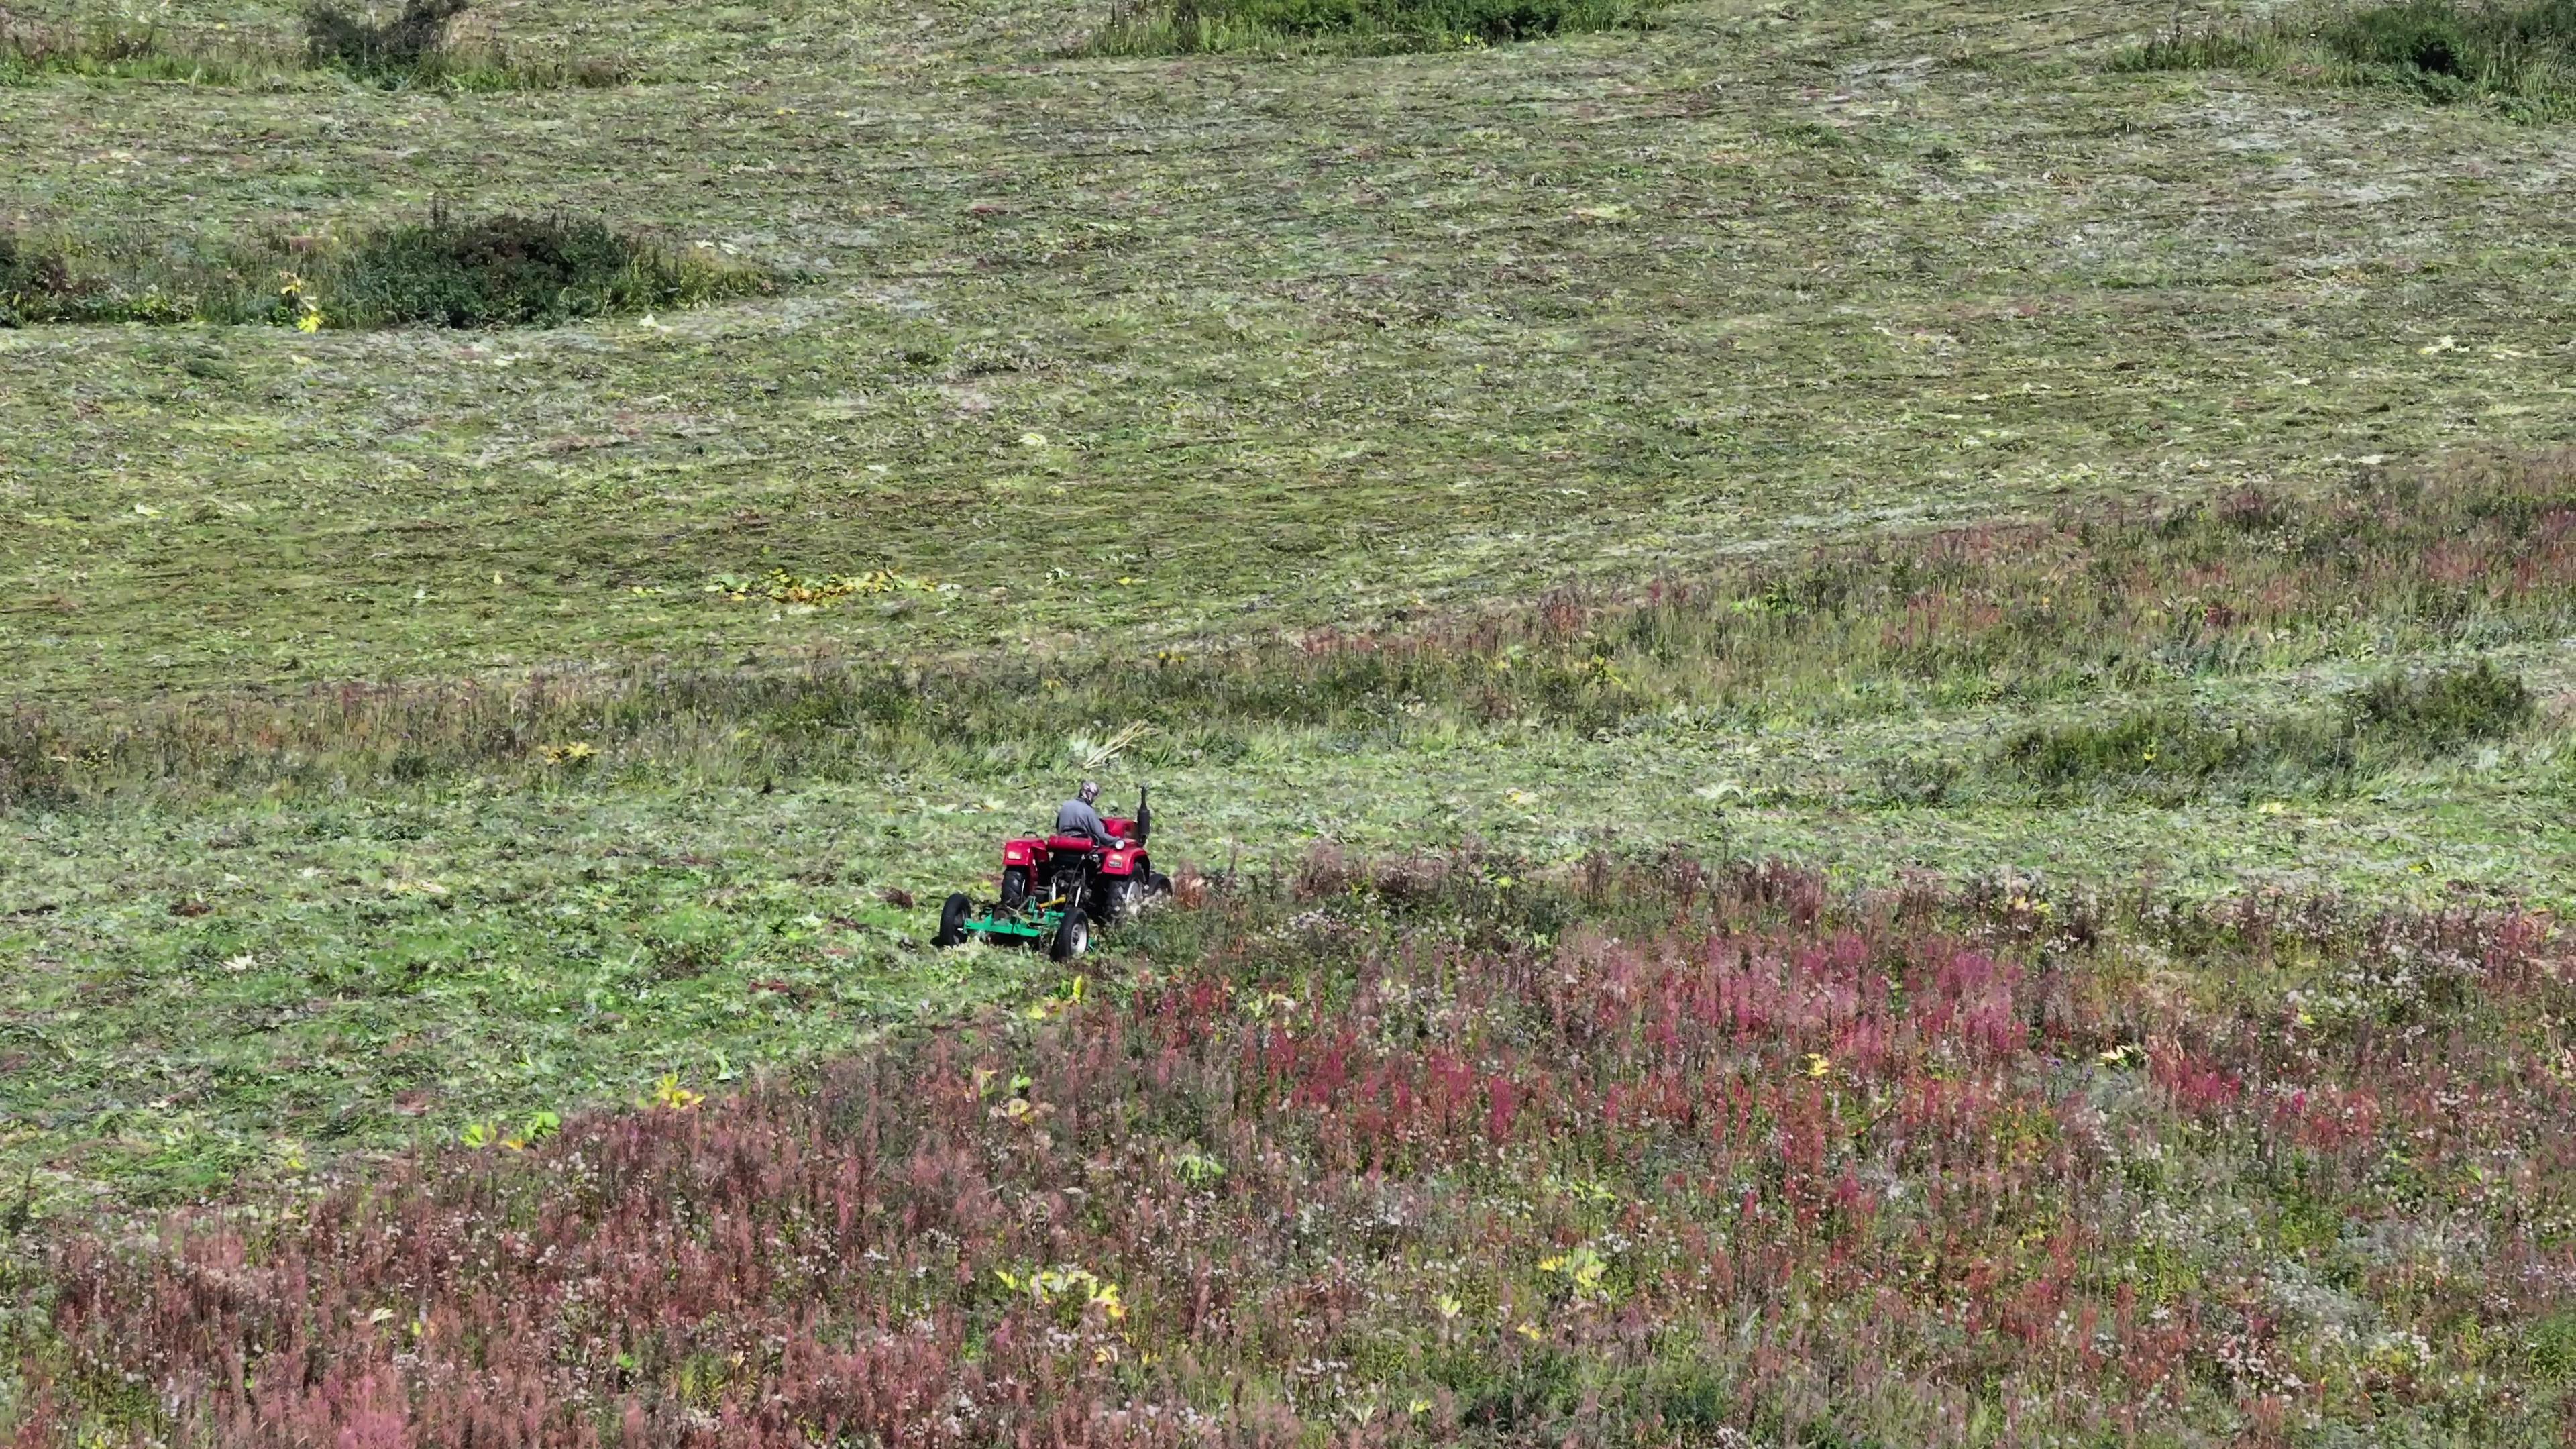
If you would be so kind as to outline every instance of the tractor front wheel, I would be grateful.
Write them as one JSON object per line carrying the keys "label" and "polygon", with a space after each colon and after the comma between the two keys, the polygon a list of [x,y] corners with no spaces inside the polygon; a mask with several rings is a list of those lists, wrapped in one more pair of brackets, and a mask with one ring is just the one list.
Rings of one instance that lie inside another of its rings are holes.
{"label": "tractor front wheel", "polygon": [[1078,906],[1067,908],[1049,946],[1051,960],[1061,963],[1077,959],[1087,952],[1090,931],[1088,916]]}
{"label": "tractor front wheel", "polygon": [[1030,885],[1030,871],[1025,867],[1014,866],[1005,868],[1001,878],[1000,894],[1001,906],[1006,911],[1016,911],[1027,901]]}
{"label": "tractor front wheel", "polygon": [[949,896],[942,907],[938,932],[934,938],[934,944],[942,948],[957,946],[965,939],[964,924],[972,909],[971,899],[961,892]]}

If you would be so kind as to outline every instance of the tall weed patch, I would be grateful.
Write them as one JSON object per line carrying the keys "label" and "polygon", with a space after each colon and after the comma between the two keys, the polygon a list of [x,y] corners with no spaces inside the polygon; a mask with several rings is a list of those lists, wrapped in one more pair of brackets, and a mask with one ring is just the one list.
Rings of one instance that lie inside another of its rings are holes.
{"label": "tall weed patch", "polygon": [[231,86],[272,80],[296,69],[296,58],[284,51],[235,38],[182,33],[153,24],[130,22],[93,23],[28,21],[0,12],[0,85],[29,84],[57,75]]}
{"label": "tall weed patch", "polygon": [[360,76],[403,76],[439,63],[447,51],[450,24],[470,7],[470,0],[404,0],[397,13],[380,20],[337,3],[315,4],[304,13],[308,55],[315,65],[341,68]]}
{"label": "tall weed patch", "polygon": [[585,317],[683,307],[766,288],[768,280],[756,271],[695,250],[677,250],[616,230],[601,220],[507,215],[465,222],[435,213],[428,221],[368,234],[331,258],[312,280],[315,295],[350,326],[433,325],[455,327],[556,324]]}
{"label": "tall weed patch", "polygon": [[681,308],[775,289],[773,275],[706,249],[675,247],[592,218],[508,214],[462,219],[435,207],[424,221],[319,238],[272,234],[207,247],[127,245],[89,248],[76,241],[0,231],[0,326],[102,322],[264,324],[314,331],[325,328],[545,326],[596,316]]}
{"label": "tall weed patch", "polygon": [[2320,793],[2346,787],[2373,768],[2434,759],[2468,745],[2507,737],[2530,721],[2537,706],[2524,681],[2481,660],[2473,666],[2390,672],[2342,695],[2331,708],[2230,721],[2179,708],[2138,711],[2111,720],[2021,731],[2002,748],[1999,760],[2053,798],[2082,793],[2135,794],[2171,804],[2219,790],[2245,797]]}
{"label": "tall weed patch", "polygon": [[[2255,1442],[2296,1421],[2323,1442],[2555,1443],[2576,1189],[2563,1061],[2529,1048],[2576,1006],[2576,966],[2549,921],[2508,912],[2373,916],[2267,896],[2184,913],[2035,898],[2010,883],[1845,897],[1797,870],[1668,861],[1532,890],[1475,861],[1370,864],[1313,860],[1289,900],[1222,893],[1132,974],[902,1040],[797,1083],[711,1099],[668,1081],[635,1107],[474,1138],[318,1196],[176,1212],[61,1238],[23,1318],[19,1444],[511,1442],[653,1446],[917,1445],[1996,1444],[2007,1402],[2013,1443]],[[2189,989],[2141,960],[2188,961]]]}
{"label": "tall weed patch", "polygon": [[385,85],[426,85],[475,90],[617,85],[632,78],[628,68],[611,58],[529,60],[491,42],[461,44],[454,35],[455,22],[471,8],[473,0],[404,0],[392,14],[380,16],[334,0],[323,0],[304,11],[305,58],[310,66]]}
{"label": "tall weed patch", "polygon": [[334,76],[390,88],[417,87],[478,91],[619,85],[635,78],[633,68],[617,58],[526,55],[488,38],[461,39],[454,23],[471,9],[471,0],[407,0],[384,15],[338,3],[314,4],[302,14],[300,42],[239,32],[212,33],[133,21],[102,24],[26,22],[0,12],[0,84],[30,83],[50,75],[174,82],[206,86],[299,85]]}
{"label": "tall weed patch", "polygon": [[2568,0],[2494,0],[2399,0],[2395,3],[2357,6],[2315,6],[2189,31],[2176,27],[2119,53],[2113,67],[2130,70],[2230,69],[2316,76],[2341,83],[2392,86],[2438,104],[2484,101],[2530,120],[2556,120],[2576,112],[2576,4]]}

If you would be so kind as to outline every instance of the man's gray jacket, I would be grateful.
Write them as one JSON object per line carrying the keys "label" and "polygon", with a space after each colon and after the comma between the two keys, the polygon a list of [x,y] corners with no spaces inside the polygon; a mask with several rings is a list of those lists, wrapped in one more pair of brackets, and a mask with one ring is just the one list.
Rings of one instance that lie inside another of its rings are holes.
{"label": "man's gray jacket", "polygon": [[1059,809],[1053,829],[1057,835],[1085,836],[1103,847],[1118,845],[1117,838],[1111,835],[1102,818],[1091,805],[1079,799],[1065,801]]}

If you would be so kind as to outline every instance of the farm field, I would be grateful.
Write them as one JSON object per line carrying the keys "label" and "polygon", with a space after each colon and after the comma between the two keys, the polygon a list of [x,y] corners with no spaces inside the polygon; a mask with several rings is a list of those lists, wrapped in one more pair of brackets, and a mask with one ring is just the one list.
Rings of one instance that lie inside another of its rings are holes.
{"label": "farm field", "polygon": [[[173,0],[142,17],[43,0],[0,21],[0,1102],[0,1426],[25,1443],[2556,1444],[2576,1414],[2566,910],[2576,882],[2576,468],[2569,427],[2570,139],[2542,65],[2483,99],[2318,62],[2308,32],[2227,9],[1673,4],[1638,27],[1397,55],[1249,45],[1161,55],[1080,7],[488,3],[453,22],[457,69],[407,82],[309,57],[292,6]],[[1085,774],[1151,785],[1183,897],[1080,963],[927,945],[932,914]],[[395,267],[461,216],[632,251],[614,292],[552,296],[539,325],[490,325],[510,294],[412,296]]]}

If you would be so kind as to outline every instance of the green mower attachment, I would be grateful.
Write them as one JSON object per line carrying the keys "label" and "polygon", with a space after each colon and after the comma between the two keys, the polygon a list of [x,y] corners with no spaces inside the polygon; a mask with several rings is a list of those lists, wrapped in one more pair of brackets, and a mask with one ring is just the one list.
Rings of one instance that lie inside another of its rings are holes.
{"label": "green mower attachment", "polygon": [[979,904],[963,893],[951,894],[943,906],[934,945],[949,947],[980,938],[992,944],[1037,949],[1043,944],[1052,959],[1065,962],[1084,955],[1089,945],[1090,921],[1079,905],[1069,898],[1032,899],[1016,904],[1002,902]]}

